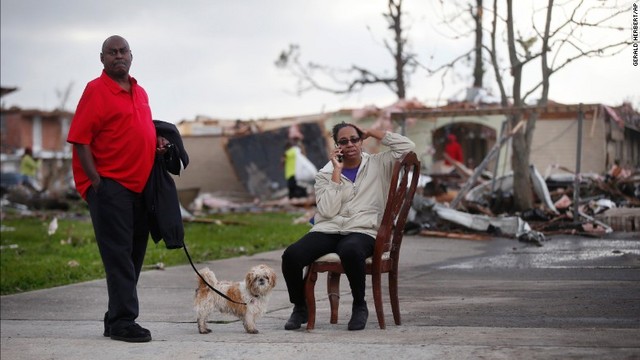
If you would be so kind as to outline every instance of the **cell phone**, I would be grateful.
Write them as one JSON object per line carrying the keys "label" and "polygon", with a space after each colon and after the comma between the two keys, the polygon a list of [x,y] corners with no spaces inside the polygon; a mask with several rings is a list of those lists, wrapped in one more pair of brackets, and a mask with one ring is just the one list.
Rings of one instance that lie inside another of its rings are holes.
{"label": "cell phone", "polygon": [[341,163],[343,162],[343,155],[337,155],[337,161]]}

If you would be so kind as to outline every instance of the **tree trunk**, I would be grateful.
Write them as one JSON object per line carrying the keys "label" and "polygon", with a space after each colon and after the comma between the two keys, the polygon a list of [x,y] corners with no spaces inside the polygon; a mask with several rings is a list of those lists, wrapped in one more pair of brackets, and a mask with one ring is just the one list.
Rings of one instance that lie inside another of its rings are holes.
{"label": "tree trunk", "polygon": [[[526,114],[528,115],[526,130],[515,135],[513,139],[513,144],[512,167],[514,174],[514,205],[516,209],[521,211],[529,209],[533,207],[533,200],[532,185],[530,175],[530,151],[538,113]],[[542,66],[543,87],[541,97],[538,102],[538,106],[545,106],[547,102],[549,87],[549,80],[550,72],[547,63],[547,56],[551,17],[553,6],[553,0],[548,0],[547,9],[547,14],[543,41],[541,58]],[[520,94],[518,97],[519,101],[518,106],[524,105]],[[521,76],[520,70],[517,75]],[[517,121],[512,122],[517,124]]]}
{"label": "tree trunk", "polygon": [[[533,204],[533,193],[530,180],[529,163],[530,148],[527,141],[527,137],[532,135],[526,131],[515,134],[512,140],[512,157],[511,162],[514,178],[513,193],[514,191],[514,202],[515,210],[521,211],[526,210],[531,208]],[[513,106],[518,108],[523,106],[521,89],[523,64],[518,58],[515,46],[515,40],[513,10],[513,5],[512,0],[507,0],[507,30],[509,55],[511,66],[511,74],[513,77]],[[514,114],[511,120],[511,126],[514,127],[519,122],[523,115],[522,113]],[[526,129],[529,130],[529,123]]]}
{"label": "tree trunk", "polygon": [[[522,211],[531,208],[533,204],[533,197],[529,165],[530,148],[527,144],[526,137],[526,131],[520,131],[513,136],[512,141],[512,159],[511,163],[514,179],[513,191],[514,197],[514,205],[516,210]],[[512,124],[519,121],[522,115],[518,115],[512,120]]]}
{"label": "tree trunk", "polygon": [[402,36],[402,26],[401,22],[402,10],[402,0],[397,1],[389,0],[388,8],[389,10],[389,16],[392,20],[391,28],[393,26],[394,34],[394,38],[396,47],[394,56],[395,58],[396,82],[396,94],[399,99],[405,99],[406,91],[406,87],[404,75],[405,75],[404,46],[405,41]]}
{"label": "tree trunk", "polygon": [[498,10],[497,6],[498,0],[493,0],[493,15],[491,24],[492,24],[490,36],[491,46],[490,57],[493,70],[500,93],[502,107],[505,107],[509,106],[509,103],[504,84],[498,63],[498,59],[496,43]]}
{"label": "tree trunk", "polygon": [[474,77],[474,82],[473,87],[478,88],[483,88],[483,78],[484,72],[482,55],[483,43],[483,30],[482,26],[483,12],[483,0],[476,0],[476,4],[475,15],[472,13],[473,18],[475,22],[475,54]]}

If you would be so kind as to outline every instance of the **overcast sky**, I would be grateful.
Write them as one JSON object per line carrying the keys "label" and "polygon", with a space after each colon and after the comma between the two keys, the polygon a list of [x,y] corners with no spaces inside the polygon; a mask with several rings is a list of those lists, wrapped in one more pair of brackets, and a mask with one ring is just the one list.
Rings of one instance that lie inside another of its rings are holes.
{"label": "overcast sky", "polygon": [[[385,87],[378,86],[350,96],[339,96],[318,92],[295,95],[295,79],[274,65],[279,53],[293,43],[300,45],[303,60],[340,67],[356,64],[380,73],[392,71],[393,63],[381,42],[390,36],[382,14],[386,9],[386,0],[119,0],[104,1],[83,0],[1,0],[1,81],[3,87],[19,87],[18,91],[2,98],[3,105],[52,111],[60,102],[58,94],[72,84],[70,96],[65,108],[73,112],[87,82],[101,74],[99,54],[103,40],[111,34],[120,34],[129,41],[134,57],[130,72],[149,93],[154,118],[172,122],[194,118],[198,115],[227,119],[249,119],[301,115],[374,105],[383,107],[395,102],[396,96]],[[601,103],[618,106],[625,99],[638,103],[639,67],[632,66],[631,48],[612,58],[579,60],[553,77],[550,98],[563,103]],[[471,47],[473,39],[451,40],[451,31],[441,24],[439,0],[404,0],[408,15],[405,19],[412,47],[424,65],[434,68],[453,59]],[[471,82],[470,69],[443,83],[439,77],[427,77],[424,72],[413,75],[407,96],[432,105],[438,100],[462,96]],[[630,39],[631,10],[619,25],[628,29]],[[518,12],[526,15],[531,9],[522,5]],[[537,73],[538,67],[526,70]],[[491,88],[491,78],[486,81]]]}

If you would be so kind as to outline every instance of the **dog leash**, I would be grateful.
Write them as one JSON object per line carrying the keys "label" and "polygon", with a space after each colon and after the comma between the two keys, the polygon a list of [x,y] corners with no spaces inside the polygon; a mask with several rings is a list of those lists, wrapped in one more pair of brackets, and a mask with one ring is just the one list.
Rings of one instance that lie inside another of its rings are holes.
{"label": "dog leash", "polygon": [[[216,293],[230,302],[246,306],[247,304],[243,302],[239,302],[232,299],[220,291],[216,289],[206,281],[206,280],[199,272],[196,268],[187,249],[186,243],[182,242],[183,248],[191,266],[195,272],[204,283],[212,290]],[[180,141],[177,148],[174,143],[169,143],[166,147],[173,150],[172,152],[168,152],[163,155],[169,154],[170,156],[173,155],[180,165],[183,165],[182,161],[184,160],[179,154],[182,147],[182,142]],[[179,133],[175,125],[160,121],[154,120],[154,124],[156,131],[161,124],[168,125],[178,134],[178,140],[181,140]],[[161,162],[165,171],[178,175],[179,175],[179,166],[177,172],[171,171],[167,169],[167,159],[165,158],[165,162]],[[186,164],[184,164],[184,168],[186,168],[188,161],[188,155],[186,158]],[[158,161],[158,158],[155,159]],[[166,128],[163,130],[167,130]]]}
{"label": "dog leash", "polygon": [[243,302],[239,302],[232,299],[220,291],[216,289],[205,280],[205,279],[199,272],[196,268],[188,252],[186,244],[183,243],[183,247],[186,255],[194,271],[207,286],[216,293],[224,298],[230,302],[242,305],[247,305],[247,304]]}

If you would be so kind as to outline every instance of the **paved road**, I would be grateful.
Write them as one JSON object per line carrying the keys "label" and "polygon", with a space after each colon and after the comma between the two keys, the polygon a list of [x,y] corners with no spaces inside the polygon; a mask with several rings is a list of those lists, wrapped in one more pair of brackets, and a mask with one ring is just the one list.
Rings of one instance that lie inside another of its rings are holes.
{"label": "paved road", "polygon": [[[560,236],[550,238],[541,248],[498,237],[488,241],[475,241],[408,236],[403,245],[400,285],[402,326],[394,326],[389,307],[385,302],[387,330],[379,330],[368,290],[370,317],[365,331],[349,332],[346,327],[350,314],[350,297],[347,283],[343,282],[339,324],[333,325],[328,322],[329,311],[323,281],[317,282],[318,314],[315,331],[284,331],[283,326],[290,312],[284,282],[280,277],[266,315],[258,323],[259,335],[246,335],[241,324],[228,316],[217,316],[209,326],[213,332],[204,336],[197,332],[192,304],[196,278],[188,265],[143,272],[140,283],[141,315],[138,322],[152,331],[153,342],[133,345],[102,337],[102,315],[106,307],[106,289],[104,280],[1,297],[1,359],[289,359],[384,359],[640,359],[640,234],[618,234],[605,239]],[[264,262],[279,271],[281,250],[257,255],[206,263],[223,279],[241,280],[249,266]]]}

